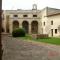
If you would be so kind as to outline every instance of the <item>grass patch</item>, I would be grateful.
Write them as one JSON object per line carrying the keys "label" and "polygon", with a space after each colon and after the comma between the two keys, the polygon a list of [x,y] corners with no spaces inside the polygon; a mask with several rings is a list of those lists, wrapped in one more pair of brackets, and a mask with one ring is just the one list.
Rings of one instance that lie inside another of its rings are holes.
{"label": "grass patch", "polygon": [[60,45],[60,38],[51,37],[47,38],[40,38],[42,39],[38,38],[40,39],[35,39],[30,36],[31,35],[27,35],[24,37],[18,37],[24,40],[29,40],[38,42],[42,42],[51,44]]}
{"label": "grass patch", "polygon": [[60,38],[56,38],[52,37],[50,38],[40,39],[36,39],[35,41],[48,43],[58,45],[60,45]]}

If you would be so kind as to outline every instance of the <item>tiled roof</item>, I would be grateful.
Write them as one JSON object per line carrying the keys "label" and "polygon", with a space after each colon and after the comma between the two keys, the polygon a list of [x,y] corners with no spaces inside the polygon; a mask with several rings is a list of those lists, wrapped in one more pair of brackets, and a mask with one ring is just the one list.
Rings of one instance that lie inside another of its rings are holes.
{"label": "tiled roof", "polygon": [[50,16],[60,14],[60,9],[52,8],[48,7],[46,8],[47,10],[47,16]]}

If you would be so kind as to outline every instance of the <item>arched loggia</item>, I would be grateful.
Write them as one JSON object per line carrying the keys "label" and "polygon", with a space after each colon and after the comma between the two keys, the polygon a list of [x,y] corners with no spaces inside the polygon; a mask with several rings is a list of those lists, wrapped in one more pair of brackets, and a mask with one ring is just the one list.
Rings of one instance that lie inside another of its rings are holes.
{"label": "arched loggia", "polygon": [[16,30],[14,29],[19,28],[19,22],[17,21],[13,21],[13,30]]}
{"label": "arched loggia", "polygon": [[29,33],[29,23],[27,21],[23,21],[22,25],[26,33]]}
{"label": "arched loggia", "polygon": [[31,26],[31,31],[33,34],[37,34],[38,32],[38,22],[36,21],[32,21]]}

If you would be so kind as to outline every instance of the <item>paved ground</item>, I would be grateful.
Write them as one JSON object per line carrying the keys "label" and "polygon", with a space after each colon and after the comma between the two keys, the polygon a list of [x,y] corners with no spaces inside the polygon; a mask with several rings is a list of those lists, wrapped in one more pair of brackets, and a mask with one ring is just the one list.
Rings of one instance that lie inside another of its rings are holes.
{"label": "paved ground", "polygon": [[2,60],[60,60],[60,46],[49,45],[47,44],[41,43],[31,42],[23,41],[23,40],[10,37],[9,37],[5,35],[6,36],[2,36],[3,52],[3,55]]}

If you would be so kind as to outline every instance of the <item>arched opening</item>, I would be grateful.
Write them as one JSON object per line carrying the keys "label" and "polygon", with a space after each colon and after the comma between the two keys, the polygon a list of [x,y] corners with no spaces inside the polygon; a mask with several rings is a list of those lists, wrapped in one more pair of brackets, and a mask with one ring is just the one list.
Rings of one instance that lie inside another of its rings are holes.
{"label": "arched opening", "polygon": [[29,31],[29,23],[27,21],[23,21],[22,25],[26,33],[30,32]]}
{"label": "arched opening", "polygon": [[2,32],[5,32],[3,26],[2,28]]}
{"label": "arched opening", "polygon": [[13,21],[13,30],[16,30],[14,29],[19,28],[19,22],[17,21]]}
{"label": "arched opening", "polygon": [[38,22],[36,21],[32,21],[31,26],[31,31],[33,34],[37,34],[38,32]]}

